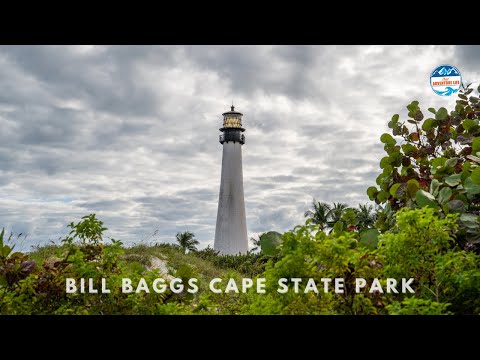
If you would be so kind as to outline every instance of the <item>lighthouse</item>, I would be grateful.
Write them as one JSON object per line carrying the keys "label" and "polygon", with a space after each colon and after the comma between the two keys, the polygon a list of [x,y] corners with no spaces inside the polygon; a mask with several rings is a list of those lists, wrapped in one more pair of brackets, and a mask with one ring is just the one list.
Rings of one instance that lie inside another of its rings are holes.
{"label": "lighthouse", "polygon": [[244,197],[242,162],[242,146],[245,142],[245,137],[242,133],[246,130],[242,127],[242,113],[235,111],[233,104],[230,111],[223,113],[223,127],[219,129],[222,133],[219,137],[219,141],[223,148],[221,178],[218,207],[214,245],[214,249],[219,251],[220,254],[245,254],[248,250],[248,243]]}

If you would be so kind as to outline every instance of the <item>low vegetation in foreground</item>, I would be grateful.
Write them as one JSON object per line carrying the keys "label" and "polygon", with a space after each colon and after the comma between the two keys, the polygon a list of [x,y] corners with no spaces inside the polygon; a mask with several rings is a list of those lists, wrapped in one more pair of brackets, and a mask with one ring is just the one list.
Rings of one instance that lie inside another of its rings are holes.
{"label": "low vegetation in foreground", "polygon": [[[105,245],[102,237],[103,225],[93,214],[85,217],[77,224],[71,224],[72,232],[61,244],[39,247],[29,254],[15,253],[2,237],[0,259],[0,313],[5,314],[480,314],[480,255],[461,249],[456,242],[454,235],[458,230],[458,215],[449,215],[442,219],[430,207],[416,209],[403,209],[396,213],[394,227],[370,242],[360,239],[357,232],[334,229],[329,235],[310,222],[281,235],[271,234],[263,242],[280,241],[280,245],[267,247],[272,252],[232,256],[220,256],[211,248],[186,253],[183,247],[171,244],[139,245],[125,248],[119,241],[110,239],[110,243]],[[335,293],[332,288],[324,293],[322,284],[315,291],[308,287],[307,280],[311,279],[320,285],[323,278],[343,278],[345,283],[343,293]],[[414,278],[412,286],[416,293],[386,293],[388,279]],[[79,281],[75,293],[66,293],[66,278],[90,279],[98,293],[81,293]],[[242,278],[265,279],[265,293],[257,293],[256,285],[242,293]],[[165,279],[164,290],[161,294],[153,291],[151,285],[158,278]],[[121,292],[123,278],[131,279],[132,293]],[[209,283],[214,278],[223,279],[215,286],[223,291],[217,294],[209,289]],[[285,293],[278,293],[278,281],[283,278],[290,290]],[[190,294],[188,285],[191,278],[197,278],[198,291]],[[230,279],[234,279],[240,290],[225,292]],[[368,285],[356,292],[356,278],[363,278]],[[105,286],[111,293],[100,293],[102,278],[106,279]],[[302,279],[296,293],[293,286],[293,278]],[[377,287],[371,291],[374,280],[378,279]],[[136,292],[142,281],[147,285]]]}

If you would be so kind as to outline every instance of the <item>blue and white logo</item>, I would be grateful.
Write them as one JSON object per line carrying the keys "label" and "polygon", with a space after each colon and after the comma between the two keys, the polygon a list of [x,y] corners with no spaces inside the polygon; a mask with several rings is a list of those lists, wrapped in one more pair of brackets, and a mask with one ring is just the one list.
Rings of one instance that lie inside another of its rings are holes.
{"label": "blue and white logo", "polygon": [[430,78],[430,83],[432,88],[435,93],[441,96],[450,96],[455,93],[460,89],[462,82],[461,74],[459,70],[454,66],[448,65],[440,65],[431,73]]}

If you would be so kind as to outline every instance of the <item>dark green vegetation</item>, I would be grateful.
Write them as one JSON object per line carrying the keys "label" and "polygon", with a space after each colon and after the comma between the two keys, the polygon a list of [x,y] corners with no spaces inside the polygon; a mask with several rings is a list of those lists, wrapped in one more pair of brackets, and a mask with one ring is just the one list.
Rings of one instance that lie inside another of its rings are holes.
{"label": "dark green vegetation", "polygon": [[[3,231],[0,237],[0,313],[7,314],[480,314],[480,147],[479,102],[468,87],[461,91],[454,111],[428,109],[434,115],[426,120],[416,101],[407,106],[409,119],[403,123],[396,114],[389,123],[392,133],[380,136],[388,155],[379,162],[382,172],[377,179],[377,187],[368,188],[367,193],[377,206],[362,205],[355,209],[341,203],[331,205],[314,200],[305,224],[283,234],[271,231],[261,235],[255,244],[261,252],[237,256],[220,256],[211,248],[198,251],[194,234],[187,232],[176,234],[177,244],[138,245],[125,248],[118,240],[103,240],[104,225],[94,214],[84,217],[78,224],[70,223],[71,232],[60,244],[39,247],[29,254],[15,252]],[[256,285],[244,292],[215,293],[209,290],[209,282],[214,278],[224,279],[218,288],[225,289],[227,279],[234,278],[239,285],[242,278],[265,279],[265,293],[256,293]],[[105,278],[110,294],[66,293],[66,278],[92,278],[96,288],[100,289],[101,279]],[[166,279],[166,290],[161,293],[142,291],[122,294],[122,278],[131,278],[134,290],[142,277],[149,285],[158,277]],[[387,278],[413,278],[411,285],[415,293],[386,293]],[[322,291],[324,278],[344,278],[344,292]],[[182,290],[176,290],[173,278],[182,279],[185,286],[190,278],[198,278],[198,292],[190,293],[187,286]],[[278,279],[301,279],[297,292],[293,292],[293,281],[287,281],[289,292],[279,293]],[[365,278],[367,286],[356,291],[356,278]],[[318,286],[318,293],[306,284],[312,278]],[[381,290],[369,287],[378,278]]]}
{"label": "dark green vegetation", "polygon": [[[380,166],[383,170],[376,180],[378,187],[371,186],[367,191],[370,198],[378,204],[385,204],[386,213],[406,207],[426,206],[434,209],[442,217],[452,213],[459,214],[459,228],[456,234],[457,243],[463,248],[475,248],[478,252],[480,239],[480,105],[478,97],[472,95],[473,89],[467,87],[460,90],[455,110],[449,113],[445,108],[436,109],[430,108],[431,117],[426,119],[416,100],[407,106],[409,119],[405,122],[401,122],[398,115],[394,115],[388,125],[393,135],[385,133],[380,137],[387,155],[381,159]],[[387,230],[390,224],[382,223],[377,226]],[[402,139],[400,144],[392,135]],[[411,129],[407,129],[407,124],[413,124]]]}

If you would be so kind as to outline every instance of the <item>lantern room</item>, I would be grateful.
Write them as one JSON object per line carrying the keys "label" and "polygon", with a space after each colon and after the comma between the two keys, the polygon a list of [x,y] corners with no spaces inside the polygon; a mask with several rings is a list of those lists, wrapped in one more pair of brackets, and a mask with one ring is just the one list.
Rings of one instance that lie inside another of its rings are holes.
{"label": "lantern room", "polygon": [[231,107],[231,111],[223,113],[223,127],[219,129],[222,133],[219,137],[219,142],[222,144],[231,142],[235,143],[239,142],[242,146],[245,142],[245,136],[241,133],[246,130],[242,127],[242,118],[243,114],[239,112],[235,111],[233,104]]}
{"label": "lantern room", "polygon": [[242,128],[242,118],[243,114],[234,110],[234,106],[232,104],[231,109],[231,111],[223,113],[224,120],[223,121],[223,127],[226,128],[240,129],[242,132],[246,130]]}

